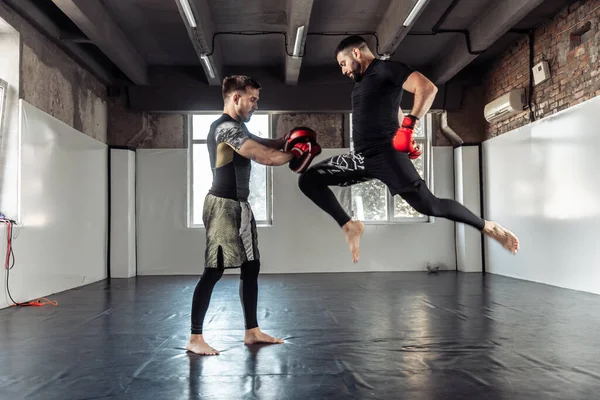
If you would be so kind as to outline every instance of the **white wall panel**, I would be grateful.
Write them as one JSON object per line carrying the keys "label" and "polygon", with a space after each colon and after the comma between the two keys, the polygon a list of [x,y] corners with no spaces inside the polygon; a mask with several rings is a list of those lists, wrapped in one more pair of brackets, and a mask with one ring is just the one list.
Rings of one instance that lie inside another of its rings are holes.
{"label": "white wall panel", "polygon": [[[462,146],[454,149],[455,185],[455,193],[457,201],[464,205],[476,215],[481,216],[479,162],[479,146]],[[457,222],[455,229],[456,229],[456,246],[458,270],[465,272],[481,272],[483,267],[482,262],[482,248],[481,233],[471,227]]]}
{"label": "white wall panel", "polygon": [[[444,263],[451,269],[455,269],[454,223],[439,218],[432,224],[367,225],[361,243],[361,258],[358,264],[353,264],[344,236],[335,221],[314,205],[297,187],[298,175],[294,174],[285,166],[273,168],[273,212],[274,226],[259,228],[259,244],[261,251],[263,272],[278,273],[423,270],[429,260]],[[137,186],[138,274],[200,274],[203,270],[205,238],[203,229],[191,229],[186,227],[187,187],[187,150],[155,150],[143,149],[137,151]],[[435,191],[438,195],[453,198],[452,148],[434,148]],[[342,149],[326,149],[317,160],[345,151]]]}
{"label": "white wall panel", "polygon": [[110,264],[111,278],[128,278],[136,275],[136,242],[135,209],[135,151],[123,149],[110,149],[111,176],[111,207]]}
{"label": "white wall panel", "polygon": [[600,108],[600,96],[528,125],[484,142],[484,161],[485,215],[504,224],[519,237],[521,248],[517,255],[512,255],[500,247],[497,243],[486,240],[486,268],[489,272],[557,286],[596,293],[600,293],[600,271],[598,267],[600,235],[600,182],[598,178],[598,161],[600,157],[600,137],[598,130],[598,115]]}
{"label": "white wall panel", "polygon": [[15,220],[19,219],[19,168],[19,126],[20,122],[19,109],[20,55],[20,36],[16,31],[8,32],[9,28],[0,34],[0,78],[8,83],[8,87],[2,127],[0,146],[0,211],[10,218]]}
{"label": "white wall panel", "polygon": [[[18,237],[13,244],[17,263],[10,274],[10,289],[14,299],[19,302],[33,299],[94,282],[106,278],[107,220],[107,146],[89,137],[21,100],[20,105],[21,118],[20,181],[21,220]],[[5,241],[1,240],[0,251],[5,255]],[[6,306],[7,302],[4,296],[0,299],[0,306]],[[1,286],[5,286],[5,278],[3,274]]]}

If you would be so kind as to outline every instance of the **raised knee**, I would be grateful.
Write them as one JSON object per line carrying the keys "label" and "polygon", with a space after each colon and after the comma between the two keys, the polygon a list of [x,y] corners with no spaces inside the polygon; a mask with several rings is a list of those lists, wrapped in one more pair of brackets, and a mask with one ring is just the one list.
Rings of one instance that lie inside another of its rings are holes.
{"label": "raised knee", "polygon": [[309,169],[298,177],[298,185],[300,189],[304,192],[315,186],[319,181],[320,175],[315,169]]}

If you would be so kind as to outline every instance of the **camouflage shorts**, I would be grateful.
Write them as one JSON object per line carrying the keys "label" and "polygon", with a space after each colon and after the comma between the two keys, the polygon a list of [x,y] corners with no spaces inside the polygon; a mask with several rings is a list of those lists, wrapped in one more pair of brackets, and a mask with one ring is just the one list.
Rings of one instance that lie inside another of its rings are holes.
{"label": "camouflage shorts", "polygon": [[251,261],[258,261],[260,257],[258,247],[258,238],[256,222],[249,203],[215,196],[208,193],[205,198],[203,212],[203,220],[206,232],[205,267],[210,268],[238,268],[244,263]]}

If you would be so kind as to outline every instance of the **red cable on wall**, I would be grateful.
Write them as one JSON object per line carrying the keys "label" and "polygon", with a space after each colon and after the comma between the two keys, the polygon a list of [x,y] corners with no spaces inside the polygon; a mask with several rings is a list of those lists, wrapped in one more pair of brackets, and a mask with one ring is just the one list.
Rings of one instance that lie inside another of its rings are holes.
{"label": "red cable on wall", "polygon": [[[14,266],[14,251],[12,247],[13,233],[13,227],[14,221],[3,218],[0,218],[0,222],[5,223],[7,227],[7,241],[5,262],[6,278],[6,290],[10,300],[14,303],[10,306],[42,306],[50,304],[55,306],[59,305],[57,301],[51,301],[45,297],[35,300],[23,303],[19,303],[15,301],[12,297],[10,293],[9,286],[9,277],[10,271]],[[11,263],[11,255],[12,257],[12,266]]]}

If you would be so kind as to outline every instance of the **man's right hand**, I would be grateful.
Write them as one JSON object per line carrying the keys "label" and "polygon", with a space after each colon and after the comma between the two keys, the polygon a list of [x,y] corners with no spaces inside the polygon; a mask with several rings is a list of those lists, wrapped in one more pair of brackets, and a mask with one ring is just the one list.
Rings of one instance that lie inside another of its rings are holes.
{"label": "man's right hand", "polygon": [[310,142],[298,142],[289,150],[295,157],[289,162],[289,166],[292,171],[298,173],[302,173],[306,171],[315,157],[319,155],[323,151],[318,143],[313,144]]}
{"label": "man's right hand", "polygon": [[414,128],[418,118],[412,115],[408,115],[403,118],[401,127],[396,132],[392,141],[393,146],[397,151],[409,153],[409,159],[417,159],[422,153],[420,147],[413,139]]}
{"label": "man's right hand", "polygon": [[285,142],[283,149],[285,152],[291,151],[294,146],[298,143],[304,143],[309,142],[313,145],[317,143],[317,135],[315,131],[310,128],[306,127],[294,127],[289,133],[284,136]]}

